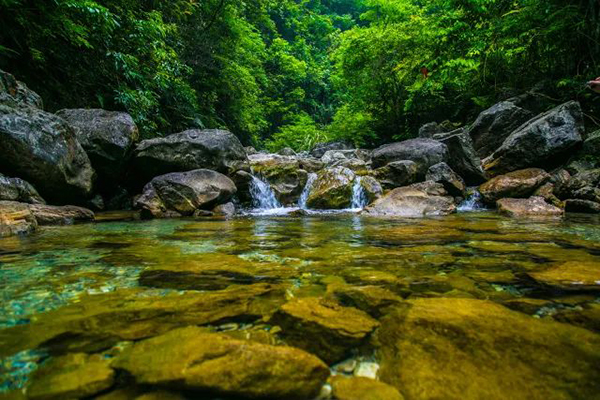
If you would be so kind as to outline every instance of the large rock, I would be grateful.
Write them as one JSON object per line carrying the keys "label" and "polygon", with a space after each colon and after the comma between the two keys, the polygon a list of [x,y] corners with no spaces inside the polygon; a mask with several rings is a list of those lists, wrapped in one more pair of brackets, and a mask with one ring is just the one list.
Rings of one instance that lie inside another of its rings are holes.
{"label": "large rock", "polygon": [[378,374],[381,380],[398,388],[407,399],[540,399],[595,398],[600,390],[600,370],[596,367],[600,361],[600,336],[583,329],[552,321],[536,319],[486,300],[439,298],[410,300],[383,320],[378,336],[381,368]]}
{"label": "large rock", "polygon": [[382,167],[394,161],[410,160],[417,164],[417,174],[419,178],[424,178],[429,167],[448,160],[448,147],[437,140],[420,138],[385,145],[373,151],[372,156],[372,164],[374,168]]}
{"label": "large rock", "polygon": [[28,88],[24,83],[19,81],[12,75],[4,71],[0,70],[0,104],[6,105],[12,107],[30,106],[42,109],[43,105],[41,97],[36,93]]}
{"label": "large rock", "polygon": [[158,218],[175,215],[184,216],[193,215],[196,210],[211,210],[217,205],[227,203],[237,190],[233,181],[224,175],[214,171],[202,169],[192,171],[166,174],[155,178],[145,186],[142,196],[136,200],[136,206],[153,217]]}
{"label": "large rock", "polygon": [[464,180],[445,163],[440,163],[430,167],[427,173],[426,178],[427,181],[431,181],[442,184],[448,193],[453,196],[460,196],[465,197],[466,193],[466,186]]}
{"label": "large rock", "polygon": [[66,120],[73,128],[78,140],[88,155],[93,167],[97,173],[102,186],[114,187],[122,180],[132,147],[139,138],[138,128],[130,115],[123,112],[116,112],[99,109],[66,109],[57,112],[57,115]]}
{"label": "large rock", "polygon": [[296,204],[307,182],[307,172],[301,169],[298,159],[296,157],[271,154],[263,154],[260,153],[249,156],[250,164],[254,173],[263,177],[270,185],[276,197],[281,204],[287,205]]}
{"label": "large rock", "polygon": [[447,215],[455,212],[456,208],[453,198],[448,195],[442,184],[429,181],[421,183],[415,184],[410,186],[398,188],[386,194],[364,210],[369,214],[374,215],[406,216],[411,217],[439,215]]}
{"label": "large rock", "polygon": [[565,201],[565,211],[571,213],[579,213],[600,214],[600,203],[592,201],[587,200],[575,199],[569,199]]}
{"label": "large rock", "polygon": [[33,186],[27,182],[19,178],[10,178],[0,174],[0,201],[12,201],[35,204],[45,204],[45,200],[41,197]]}
{"label": "large rock", "polygon": [[239,170],[249,170],[246,153],[239,139],[229,131],[221,130],[189,130],[161,138],[146,140],[139,143],[134,152],[134,162],[135,175],[143,182],[147,182],[157,176],[173,172],[181,172],[199,169],[211,169],[229,176]]}
{"label": "large rock", "polygon": [[437,139],[448,147],[448,155],[447,164],[457,173],[470,185],[476,185],[485,182],[486,176],[481,166],[481,161],[479,157],[476,153],[470,138],[464,129],[459,129],[443,135],[444,136]]}
{"label": "large rock", "polygon": [[495,176],[505,173],[529,167],[535,167],[546,168],[555,166],[567,155],[569,151],[581,144],[584,131],[583,116],[579,103],[572,101],[562,105],[527,122],[510,135],[504,142],[493,154],[483,161],[484,170],[491,176]]}
{"label": "large rock", "polygon": [[498,200],[505,197],[516,198],[521,198],[528,197],[532,194],[542,185],[550,179],[550,175],[541,169],[534,168],[521,170],[498,176],[485,183],[478,188],[485,202],[492,204]]}
{"label": "large rock", "polygon": [[344,141],[333,141],[335,142],[321,143],[317,144],[311,151],[310,153],[312,157],[321,158],[327,151],[334,150],[351,150],[355,148],[355,147],[352,143]]}
{"label": "large rock", "polygon": [[509,101],[503,101],[482,112],[470,128],[468,133],[472,140],[475,149],[479,157],[484,158],[492,154],[495,150],[499,148],[507,137],[524,123],[535,116],[533,113],[520,107]]}
{"label": "large rock", "polygon": [[361,345],[374,329],[378,326],[378,322],[362,311],[351,307],[343,307],[334,302],[316,298],[304,298],[294,300],[285,304],[272,316],[270,323],[281,327],[281,334],[287,344],[301,348],[315,354],[325,361],[330,364],[343,360],[350,350]]}
{"label": "large rock", "polygon": [[418,167],[415,162],[408,160],[401,161],[397,161],[391,162],[386,165],[375,170],[374,175],[385,189],[393,189],[399,187],[407,186],[416,182],[417,181]]}
{"label": "large rock", "polygon": [[64,204],[72,202],[81,202],[91,194],[94,173],[88,157],[78,141],[71,127],[61,118],[33,107],[14,108],[4,105],[0,105],[0,170],[10,176],[17,176],[33,184],[43,197],[48,201],[59,204]]}
{"label": "large rock", "polygon": [[284,346],[273,346],[247,341],[236,340],[224,335],[209,333],[198,327],[189,327],[172,331],[163,335],[143,341],[124,351],[112,364],[116,368],[124,370],[133,376],[138,384],[152,385],[211,393],[221,396],[236,396],[252,398],[309,399],[316,397],[330,373],[326,365],[316,357],[298,349]]}
{"label": "large rock", "polygon": [[438,123],[434,122],[430,122],[420,127],[419,131],[418,132],[418,137],[421,138],[433,138],[433,136],[437,134],[444,133],[444,130]]}
{"label": "large rock", "polygon": [[319,172],[316,180],[313,185],[307,200],[307,207],[315,209],[342,209],[349,208],[351,204],[353,185],[356,178],[354,172],[347,168],[343,167],[326,168]]}
{"label": "large rock", "polygon": [[95,214],[90,210],[85,208],[74,206],[53,206],[41,204],[30,204],[29,208],[35,217],[39,225],[70,225],[78,223],[92,222],[95,218]]}
{"label": "large rock", "polygon": [[593,169],[591,170],[583,171],[571,177],[564,186],[561,192],[563,198],[587,200],[589,201],[600,202],[600,169]]}
{"label": "large rock", "polygon": [[37,228],[38,224],[35,217],[30,209],[28,204],[9,201],[0,201],[0,238],[16,235],[23,235],[31,233]]}
{"label": "large rock", "polygon": [[523,199],[505,198],[497,201],[497,205],[499,212],[511,216],[519,217],[528,216],[552,216],[550,217],[562,216],[563,210],[553,205],[547,203],[543,197],[534,196],[528,199]]}

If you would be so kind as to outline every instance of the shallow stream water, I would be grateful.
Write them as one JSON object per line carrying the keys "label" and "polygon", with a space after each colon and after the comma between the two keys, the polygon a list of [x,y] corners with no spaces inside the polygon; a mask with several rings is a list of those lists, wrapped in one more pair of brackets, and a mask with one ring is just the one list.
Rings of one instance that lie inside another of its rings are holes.
{"label": "shallow stream water", "polygon": [[[448,217],[412,219],[377,219],[351,213],[326,215],[290,216],[246,216],[229,219],[168,220],[117,222],[46,228],[33,236],[0,239],[0,334],[34,322],[42,315],[52,310],[58,315],[65,306],[79,302],[83,295],[118,295],[123,289],[132,288],[153,295],[176,293],[181,294],[222,290],[232,285],[242,287],[262,282],[274,283],[282,287],[279,297],[264,302],[265,313],[269,313],[286,300],[300,297],[325,296],[329,284],[344,282],[354,286],[378,285],[409,299],[427,297],[487,299],[502,304],[532,301],[526,312],[536,318],[548,318],[564,309],[575,308],[585,303],[598,302],[598,295],[589,292],[573,294],[545,290],[526,276],[530,273],[575,260],[600,265],[600,231],[597,217],[571,217],[564,220],[520,220],[506,218],[487,212],[457,214]],[[27,386],[29,375],[47,355],[42,348],[25,348],[3,358],[0,364],[0,392]],[[226,327],[234,331],[254,322],[243,321]],[[174,273],[182,271],[189,272],[188,279]],[[161,271],[157,278],[151,271]]]}

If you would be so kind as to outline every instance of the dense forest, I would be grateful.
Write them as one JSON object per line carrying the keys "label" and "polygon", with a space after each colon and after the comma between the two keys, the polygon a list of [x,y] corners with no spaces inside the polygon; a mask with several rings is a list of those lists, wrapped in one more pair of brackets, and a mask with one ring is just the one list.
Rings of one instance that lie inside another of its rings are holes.
{"label": "dense forest", "polygon": [[303,151],[324,140],[343,139],[367,146],[415,136],[420,125],[430,121],[464,124],[496,101],[535,88],[554,102],[576,98],[581,102],[589,124],[599,124],[600,98],[584,88],[585,81],[600,75],[600,1],[594,0],[125,0],[0,0],[0,67],[12,73],[42,95],[46,108],[99,107],[130,112],[147,138],[162,136],[189,128],[228,128],[246,144],[276,150],[287,146]]}

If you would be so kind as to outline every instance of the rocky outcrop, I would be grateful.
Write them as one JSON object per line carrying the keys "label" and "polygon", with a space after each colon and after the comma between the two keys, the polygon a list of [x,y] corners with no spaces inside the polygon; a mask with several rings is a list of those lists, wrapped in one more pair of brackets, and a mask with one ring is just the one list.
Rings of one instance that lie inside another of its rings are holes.
{"label": "rocky outcrop", "polygon": [[300,167],[300,163],[296,157],[276,155],[277,154],[263,154],[259,153],[249,157],[250,164],[254,173],[261,176],[268,182],[280,203],[286,205],[296,204],[307,182],[307,172]]}
{"label": "rocky outcrop", "polygon": [[447,192],[451,195],[465,197],[466,193],[466,186],[464,180],[457,174],[445,163],[440,163],[430,167],[427,173],[426,178],[427,181],[431,181],[442,184]]}
{"label": "rocky outcrop", "polygon": [[343,167],[326,168],[319,172],[316,180],[314,183],[307,200],[307,207],[315,209],[340,209],[349,208],[351,204],[352,191],[354,182],[356,177],[353,171]]}
{"label": "rocky outcrop", "polygon": [[141,209],[145,216],[159,218],[171,216],[191,216],[198,210],[210,210],[217,206],[228,202],[237,189],[232,181],[224,175],[214,171],[203,169],[174,173],[158,176],[145,186],[143,193],[136,201],[136,207]]}
{"label": "rocky outcrop", "polygon": [[123,112],[116,112],[99,109],[65,109],[57,112],[57,115],[65,119],[74,130],[78,140],[87,154],[98,177],[100,187],[114,188],[122,181],[132,147],[139,138],[138,128],[130,115]]}
{"label": "rocky outcrop", "polygon": [[25,181],[19,178],[10,178],[0,174],[0,201],[12,201],[35,204],[45,204],[44,200],[38,193],[32,185]]}
{"label": "rocky outcrop", "polygon": [[283,305],[271,318],[270,323],[281,327],[281,334],[286,343],[301,348],[318,356],[329,364],[343,360],[351,349],[359,346],[378,325],[378,322],[360,310],[349,307],[343,307],[334,302],[317,298],[304,298],[294,300]]}
{"label": "rocky outcrop", "polygon": [[374,172],[375,177],[385,189],[393,189],[399,187],[407,186],[416,182],[417,180],[418,167],[415,162],[408,160],[401,161],[395,161],[389,163],[383,167],[377,168]]}
{"label": "rocky outcrop", "polygon": [[0,70],[0,105],[4,105],[16,108],[25,106],[29,106],[42,109],[43,105],[41,97],[36,93],[27,87],[24,83],[19,81],[12,75],[4,71]]}
{"label": "rocky outcrop", "polygon": [[273,346],[247,341],[235,340],[225,335],[210,333],[198,327],[190,327],[172,331],[163,335],[143,341],[126,350],[112,363],[113,367],[124,370],[133,376],[138,384],[149,385],[211,393],[219,396],[256,398],[307,399],[316,397],[330,373],[326,365],[316,357],[298,349],[284,346]]}
{"label": "rocky outcrop", "polygon": [[453,197],[449,196],[442,184],[428,181],[408,186],[395,189],[383,196],[365,209],[365,212],[371,215],[384,215],[412,217],[438,215],[447,215],[455,212],[456,208]]}
{"label": "rocky outcrop", "polygon": [[550,175],[541,169],[534,168],[521,170],[498,176],[485,183],[478,188],[485,202],[492,204],[502,198],[521,198],[528,197],[534,193],[538,188],[550,179]]}
{"label": "rocky outcrop", "polygon": [[0,238],[17,235],[23,235],[31,233],[37,228],[38,224],[35,217],[27,204],[10,201],[0,201]]}
{"label": "rocky outcrop", "polygon": [[372,164],[374,168],[382,167],[392,162],[397,161],[409,160],[415,162],[417,166],[417,174],[418,178],[424,178],[429,167],[448,160],[448,148],[444,144],[432,139],[424,139],[414,139],[385,145],[373,151],[372,156]]}
{"label": "rocky outcrop", "polygon": [[134,174],[140,182],[147,182],[154,177],[173,172],[182,172],[199,169],[210,169],[230,176],[239,170],[249,170],[246,153],[239,139],[229,131],[221,130],[188,130],[183,132],[159,138],[142,141],[135,149],[133,161],[134,167]]}
{"label": "rocky outcrop", "polygon": [[553,205],[547,203],[543,197],[535,197],[535,196],[528,199],[523,199],[505,198],[497,201],[497,205],[499,212],[507,215],[516,217],[533,216],[538,216],[543,217],[547,216],[552,217],[562,216],[563,210]]}
{"label": "rocky outcrop", "polygon": [[501,146],[505,139],[525,122],[534,117],[533,113],[520,107],[509,101],[503,101],[482,112],[470,128],[468,132],[478,156],[484,158],[490,155]]}
{"label": "rocky outcrop", "polygon": [[442,134],[437,140],[446,145],[448,149],[448,153],[447,164],[466,181],[467,184],[472,185],[480,184],[486,181],[486,176],[481,166],[481,161],[479,157],[476,153],[470,138],[464,129],[459,129],[446,134]]}
{"label": "rocky outcrop", "polygon": [[351,150],[355,148],[355,147],[352,143],[343,141],[333,141],[335,142],[321,143],[317,144],[310,152],[311,156],[317,158],[321,158],[327,151],[334,150]]}
{"label": "rocky outcrop", "polygon": [[600,371],[595,367],[600,359],[600,336],[584,329],[547,320],[537,319],[509,309],[490,301],[467,299],[440,298],[410,300],[382,320],[378,335],[380,362],[379,379],[400,389],[407,399],[544,399],[560,397],[571,398],[588,398],[596,396],[600,388]]}
{"label": "rocky outcrop", "polygon": [[583,121],[583,115],[579,103],[571,101],[528,121],[510,135],[494,153],[483,161],[483,168],[490,176],[494,176],[529,167],[549,168],[556,165],[563,160],[568,152],[582,143],[582,138],[584,130]]}

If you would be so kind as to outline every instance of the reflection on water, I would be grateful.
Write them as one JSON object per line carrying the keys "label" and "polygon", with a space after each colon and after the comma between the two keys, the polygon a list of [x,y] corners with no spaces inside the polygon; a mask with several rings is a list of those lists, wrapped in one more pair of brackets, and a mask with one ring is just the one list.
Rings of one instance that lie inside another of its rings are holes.
{"label": "reflection on water", "polygon": [[[330,282],[344,282],[355,286],[374,285],[391,290],[404,298],[441,297],[486,299],[503,304],[519,301],[529,304],[528,313],[543,318],[563,309],[599,301],[594,289],[576,293],[547,290],[529,277],[529,273],[574,261],[600,266],[600,231],[597,219],[588,218],[542,221],[514,220],[484,212],[423,219],[379,219],[350,214],[311,215],[299,217],[281,216],[247,216],[233,219],[181,220],[116,222],[49,228],[31,237],[0,239],[0,329],[31,324],[40,314],[78,302],[83,295],[119,293],[127,288],[151,292],[157,288],[183,291],[220,290],[232,286],[264,282],[282,284],[281,301],[265,304],[265,313],[286,299],[324,294]],[[16,355],[3,359],[3,390],[23,386],[27,374],[40,356],[34,349],[19,349]]]}

